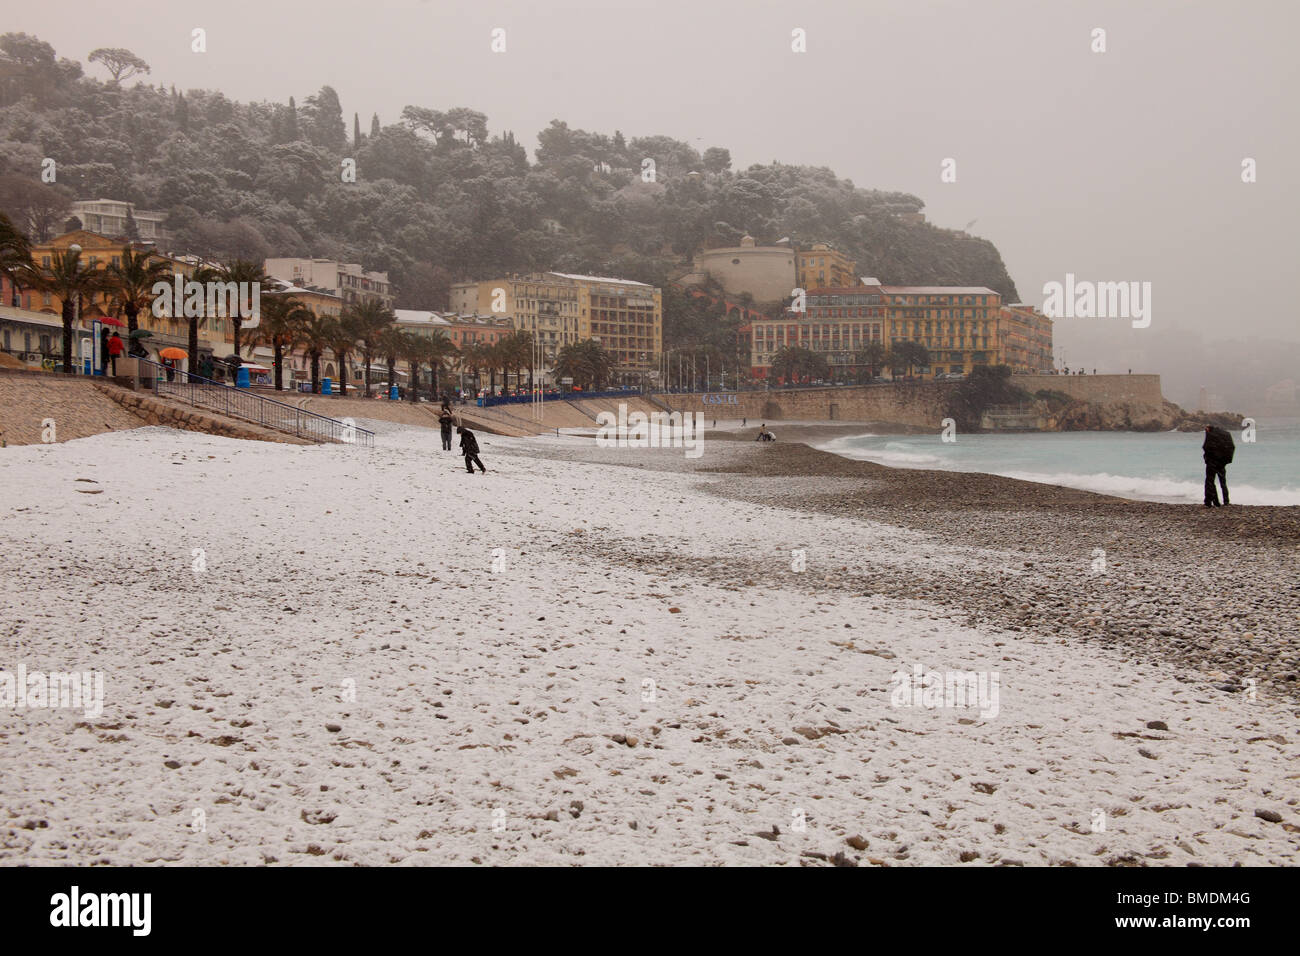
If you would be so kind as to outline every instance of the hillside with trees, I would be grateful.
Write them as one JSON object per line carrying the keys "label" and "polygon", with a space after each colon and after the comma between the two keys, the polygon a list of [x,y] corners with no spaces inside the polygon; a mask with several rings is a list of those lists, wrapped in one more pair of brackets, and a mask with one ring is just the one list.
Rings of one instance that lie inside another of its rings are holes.
{"label": "hillside with trees", "polygon": [[[24,33],[0,35],[0,206],[36,242],[64,230],[71,199],[114,198],[166,213],[173,249],[223,259],[302,255],[335,257],[391,273],[400,307],[445,308],[450,281],[541,269],[618,275],[667,286],[702,244],[732,244],[747,232],[763,244],[787,237],[797,243],[827,240],[859,261],[859,271],[888,283],[986,285],[1013,301],[1019,297],[993,244],[907,218],[925,205],[913,195],[857,187],[828,169],[772,164],[734,170],[726,148],[697,149],[664,135],[636,137],[583,131],[556,119],[539,133],[533,161],[512,131],[491,132],[486,115],[471,108],[408,105],[398,117],[344,117],[337,92],[328,86],[288,102],[238,103],[213,90],[179,90],[123,79],[148,74],[148,63],[127,49],[91,50],[91,62],[60,58],[50,45]],[[667,317],[667,344],[695,343],[707,315]],[[41,182],[42,162],[56,161],[57,182]],[[642,181],[643,160],[655,161],[655,182]],[[355,160],[355,182],[344,181],[345,160]],[[722,348],[734,333],[722,329]]]}

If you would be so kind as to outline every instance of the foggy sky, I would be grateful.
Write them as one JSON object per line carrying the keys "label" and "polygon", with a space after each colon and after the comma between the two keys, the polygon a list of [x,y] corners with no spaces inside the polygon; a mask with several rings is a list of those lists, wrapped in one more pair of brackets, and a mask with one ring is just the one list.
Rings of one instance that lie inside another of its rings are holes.
{"label": "foggy sky", "polygon": [[[911,192],[924,200],[930,222],[971,231],[996,243],[1024,301],[1042,305],[1042,285],[1072,272],[1081,279],[1152,282],[1152,328],[1134,331],[1123,319],[1058,320],[1056,339],[1069,364],[1120,371],[1116,346],[1161,365],[1150,349],[1158,334],[1300,342],[1292,282],[1297,246],[1297,5],[1289,0],[1116,0],[814,0],[796,3],[755,0],[644,0],[637,2],[446,0],[152,2],[85,0],[21,5],[5,0],[4,30],[32,32],[101,79],[105,72],[84,59],[95,46],[126,46],[152,64],[150,83],[219,89],[235,101],[303,99],[326,83],[338,90],[345,114],[396,122],[403,105],[465,106],[486,112],[493,134],[510,128],[532,154],[538,133],[555,117],[577,128],[632,136],[658,134],[731,150],[734,169],[771,160],[828,167],[860,186]],[[796,26],[807,30],[808,53],[792,54],[789,35]],[[208,30],[208,53],[190,53],[190,29]],[[946,156],[957,160],[957,183],[940,183],[940,163]],[[490,53],[490,30],[506,28],[508,52]],[[1241,183],[1242,158],[1258,161],[1258,183]],[[1091,30],[1106,29],[1108,52],[1091,53]]]}

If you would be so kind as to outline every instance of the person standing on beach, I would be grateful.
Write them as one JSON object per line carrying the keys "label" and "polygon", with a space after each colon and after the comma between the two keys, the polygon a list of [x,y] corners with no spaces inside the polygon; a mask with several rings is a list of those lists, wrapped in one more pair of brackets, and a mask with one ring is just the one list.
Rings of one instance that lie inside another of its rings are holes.
{"label": "person standing on beach", "polygon": [[107,352],[112,375],[116,376],[116,359],[124,350],[124,345],[118,333],[114,331],[107,341]]}
{"label": "person standing on beach", "polygon": [[452,429],[454,423],[452,413],[449,406],[444,403],[439,418],[441,433],[442,450],[451,450],[452,446]]}
{"label": "person standing on beach", "polygon": [[1203,457],[1206,467],[1204,494],[1204,507],[1208,508],[1221,505],[1215,484],[1216,477],[1222,489],[1222,506],[1230,505],[1226,477],[1226,465],[1232,462],[1235,450],[1235,445],[1229,432],[1216,426],[1208,425],[1204,428],[1206,436],[1203,445]]}
{"label": "person standing on beach", "polygon": [[477,464],[480,469],[480,473],[485,473],[486,469],[479,457],[479,447],[475,436],[470,430],[462,426],[457,428],[457,433],[461,436],[459,444],[466,463],[467,473],[473,474],[473,465]]}

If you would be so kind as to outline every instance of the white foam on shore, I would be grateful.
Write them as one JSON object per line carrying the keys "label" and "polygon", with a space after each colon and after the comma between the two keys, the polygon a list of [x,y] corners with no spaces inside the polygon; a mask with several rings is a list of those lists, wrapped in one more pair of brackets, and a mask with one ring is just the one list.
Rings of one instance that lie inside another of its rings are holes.
{"label": "white foam on shore", "polygon": [[[1046,472],[1015,469],[987,470],[958,467],[959,462],[953,459],[913,451],[901,443],[889,442],[882,447],[863,447],[853,444],[861,439],[882,437],[872,433],[835,438],[812,447],[853,460],[869,461],[892,467],[929,469],[971,473],[983,473],[1039,483],[1067,487],[1128,499],[1172,503],[1200,503],[1203,499],[1203,482],[1178,478],[1138,476],[1108,473]],[[1281,506],[1300,506],[1300,487],[1269,488],[1234,483],[1229,476],[1229,490],[1234,503],[1242,505]]]}

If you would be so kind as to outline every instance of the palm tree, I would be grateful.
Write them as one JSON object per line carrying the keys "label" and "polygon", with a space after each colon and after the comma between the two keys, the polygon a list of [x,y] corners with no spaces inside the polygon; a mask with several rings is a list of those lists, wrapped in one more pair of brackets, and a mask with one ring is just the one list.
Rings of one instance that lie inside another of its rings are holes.
{"label": "palm tree", "polygon": [[555,365],[556,376],[572,377],[575,383],[598,391],[611,375],[615,364],[612,355],[594,340],[589,339],[584,341],[564,346],[558,354]]}
{"label": "palm tree", "polygon": [[82,262],[80,250],[69,251],[53,254],[49,268],[23,264],[16,268],[18,284],[47,292],[60,300],[63,329],[63,370],[65,374],[73,374],[73,323],[76,313],[76,303],[80,300],[91,300],[95,295],[105,291],[105,273]]}
{"label": "palm tree", "polygon": [[261,321],[252,336],[249,345],[250,351],[258,344],[270,345],[273,351],[273,362],[275,369],[275,390],[283,390],[282,377],[285,352],[291,352],[302,340],[303,326],[314,314],[290,293],[268,295],[261,307]]}
{"label": "palm tree", "polygon": [[320,366],[321,358],[325,350],[331,347],[335,339],[337,322],[333,317],[326,315],[317,315],[308,311],[309,318],[304,319],[300,332],[300,341],[304,348],[310,361],[311,389],[313,394],[320,394]]}
{"label": "palm tree", "polygon": [[[188,338],[187,342],[190,359],[190,368],[193,369],[197,360],[199,346],[198,341],[198,332],[201,322],[209,323],[209,328],[215,328],[215,318],[204,315],[185,315],[188,328]],[[217,280],[218,272],[213,268],[207,265],[196,268],[190,280],[203,284]]]}
{"label": "palm tree", "polygon": [[484,346],[482,359],[489,374],[489,395],[495,395],[495,375],[498,368],[502,369],[504,378],[504,361],[506,356],[502,347],[502,343],[498,340]]}
{"label": "palm tree", "polygon": [[530,373],[529,380],[529,388],[531,392],[532,380],[533,332],[521,329],[514,332],[504,340],[506,344],[506,351],[509,355],[516,374],[516,388],[520,386],[520,377],[524,368],[528,368]]}
{"label": "palm tree", "polygon": [[351,353],[357,350],[357,344],[360,338],[354,320],[345,313],[332,326],[330,341],[330,346],[336,357],[339,364],[339,378],[341,394],[346,398],[348,378],[348,358]]}
{"label": "palm tree", "polygon": [[[112,311],[126,314],[128,329],[128,339],[138,328],[138,317],[141,311],[151,309],[156,296],[154,286],[160,282],[167,282],[172,275],[170,263],[146,251],[135,252],[130,246],[124,246],[118,263],[109,265],[105,271],[107,285],[106,292],[111,298]],[[177,302],[172,305],[177,319],[183,314],[183,303]]]}
{"label": "palm tree", "polygon": [[431,365],[431,377],[432,393],[431,398],[435,399],[439,398],[439,372],[441,367],[452,358],[460,355],[460,351],[442,330],[435,330],[427,340],[429,347],[428,357],[423,360]]}
{"label": "palm tree", "polygon": [[469,373],[474,384],[473,387],[476,394],[479,389],[479,371],[487,366],[488,359],[485,353],[487,347],[482,343],[472,342],[461,350],[462,362],[465,368]]}
{"label": "palm tree", "polygon": [[[408,397],[411,402],[418,401],[420,367],[425,363],[433,361],[433,352],[431,340],[425,336],[403,332],[396,332],[394,344],[398,350],[397,357],[408,362],[408,374],[409,378]],[[434,376],[436,396],[436,365]],[[392,376],[390,371],[390,381]]]}
{"label": "palm tree", "polygon": [[[870,342],[854,355],[854,361],[860,366],[866,366],[868,378],[874,378],[877,373],[876,370],[883,366],[887,358],[887,350],[881,342]],[[859,382],[861,385],[861,369],[859,369]]]}
{"label": "palm tree", "polygon": [[[216,271],[216,280],[224,283],[247,284],[248,288],[256,287],[259,291],[264,287],[268,287],[274,284],[274,280],[265,273],[261,264],[254,261],[236,259],[219,267]],[[235,307],[229,317],[233,326],[233,335],[234,355],[241,356],[241,331],[244,319],[257,317],[252,315],[242,315],[241,295],[234,295]]]}
{"label": "palm tree", "polygon": [[411,334],[389,325],[382,332],[376,341],[375,346],[377,354],[385,360],[387,373],[389,392],[396,383],[396,365],[399,360],[404,358],[407,352]]}
{"label": "palm tree", "polygon": [[379,342],[386,331],[391,328],[395,318],[394,313],[383,305],[382,301],[376,298],[366,298],[360,302],[349,305],[344,312],[344,317],[352,322],[357,334],[365,364],[365,397],[370,398],[370,365],[378,349]]}
{"label": "palm tree", "polygon": [[9,280],[16,292],[20,286],[20,276],[30,277],[31,271],[34,267],[28,238],[14,226],[8,216],[0,211],[0,275]]}

